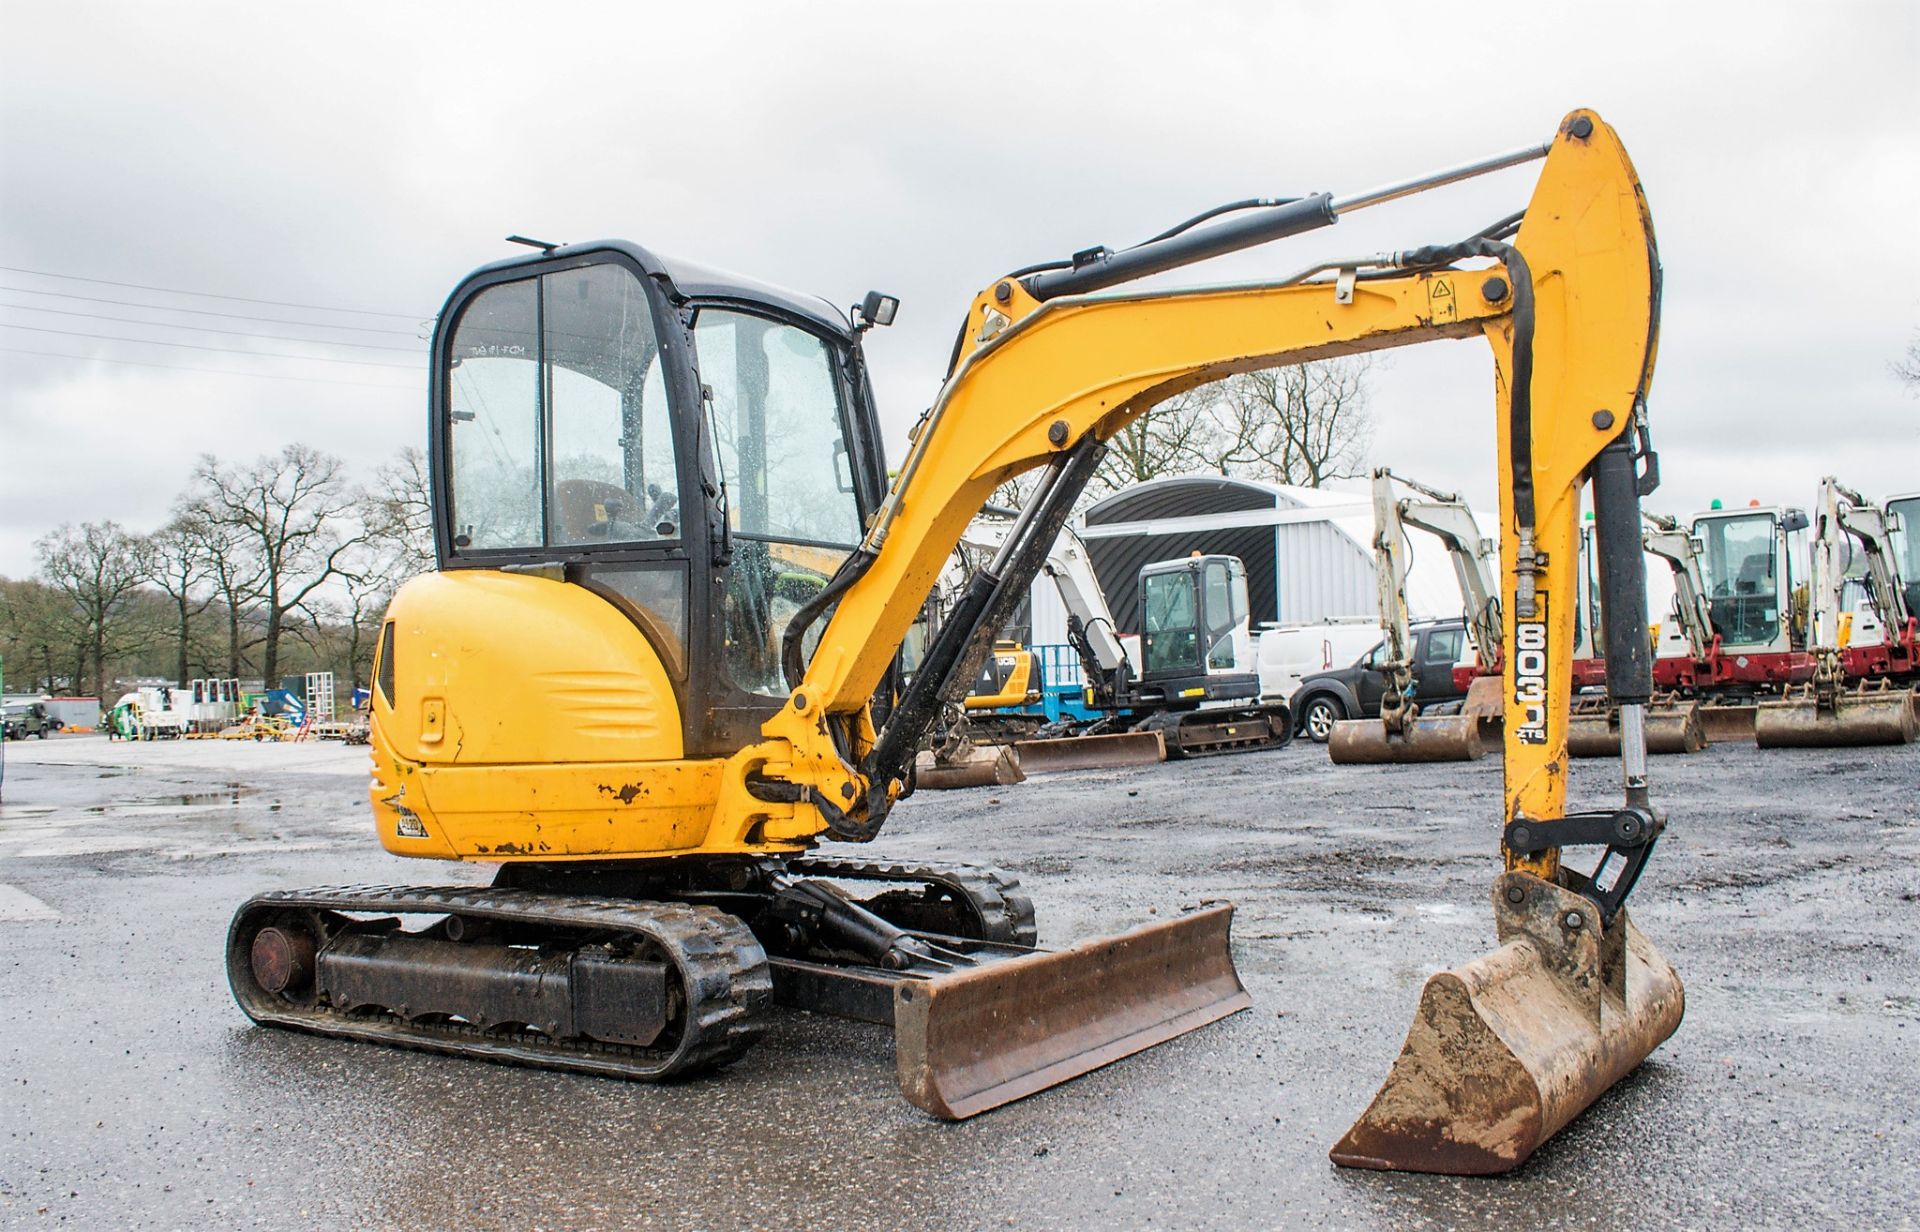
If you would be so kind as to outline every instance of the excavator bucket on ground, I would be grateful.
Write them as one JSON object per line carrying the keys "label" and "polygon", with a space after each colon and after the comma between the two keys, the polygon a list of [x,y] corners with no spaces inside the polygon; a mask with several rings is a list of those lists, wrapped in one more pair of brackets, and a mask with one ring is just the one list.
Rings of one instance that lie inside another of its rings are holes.
{"label": "excavator bucket on ground", "polygon": [[1010,746],[983,746],[974,747],[953,759],[942,759],[931,753],[920,753],[915,770],[916,788],[942,790],[986,786],[1001,786],[1019,783],[1025,778],[1020,761]]}
{"label": "excavator bucket on ground", "polygon": [[1491,953],[1429,978],[1402,1052],[1370,1106],[1330,1153],[1334,1162],[1349,1167],[1471,1175],[1507,1173],[1674,1033],[1684,1013],[1684,989],[1671,966],[1622,911],[1604,928],[1590,899],[1525,873],[1512,871],[1497,879],[1493,896],[1500,946]]}
{"label": "excavator bucket on ground", "polygon": [[1478,760],[1485,752],[1480,740],[1480,721],[1472,716],[1456,714],[1441,716],[1422,716],[1412,719],[1404,733],[1391,731],[1379,720],[1345,720],[1335,723],[1328,741],[1329,758],[1334,764],[1372,764]]}
{"label": "excavator bucket on ground", "polygon": [[1809,689],[1756,707],[1753,735],[1759,747],[1846,747],[1909,744],[1920,734],[1920,715],[1916,714],[1920,696],[1913,689],[1896,689],[1883,686],[1842,690],[1830,705],[1821,705]]}
{"label": "excavator bucket on ground", "polygon": [[[1692,754],[1702,751],[1708,742],[1699,702],[1687,701],[1669,705],[1655,705],[1648,709],[1644,725],[1647,752],[1651,754]],[[1569,722],[1568,747],[1570,756],[1581,758],[1618,757],[1621,752],[1621,736],[1617,714],[1595,711],[1573,714]]]}
{"label": "excavator bucket on ground", "polygon": [[1021,769],[1028,773],[1045,773],[1151,764],[1166,760],[1165,737],[1158,731],[1127,732],[1018,741],[1013,747]]}
{"label": "excavator bucket on ground", "polygon": [[1708,743],[1744,743],[1755,739],[1756,706],[1749,702],[1720,702],[1708,701],[1701,704],[1699,710],[1703,731]]}
{"label": "excavator bucket on ground", "polygon": [[1480,675],[1472,680],[1461,708],[1461,714],[1476,721],[1479,735],[1483,741],[1491,740],[1497,742],[1501,734],[1504,720],[1503,676],[1498,675]]}
{"label": "excavator bucket on ground", "polygon": [[1232,905],[1219,905],[1056,952],[1038,952],[983,964],[926,980],[901,981],[894,988],[894,1016],[899,1084],[907,1099],[931,1115],[948,1120],[964,1119],[1078,1076],[1247,1008],[1252,1003],[1236,973],[1229,950]]}

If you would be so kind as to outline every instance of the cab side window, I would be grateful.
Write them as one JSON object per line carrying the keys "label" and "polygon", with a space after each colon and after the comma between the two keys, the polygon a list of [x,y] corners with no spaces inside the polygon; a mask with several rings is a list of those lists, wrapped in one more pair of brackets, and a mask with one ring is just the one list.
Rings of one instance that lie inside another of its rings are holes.
{"label": "cab side window", "polygon": [[544,346],[552,445],[547,502],[550,542],[564,547],[677,539],[680,520],[674,453],[657,342],[644,289],[624,267],[602,264],[555,273],[542,279],[545,301]]}

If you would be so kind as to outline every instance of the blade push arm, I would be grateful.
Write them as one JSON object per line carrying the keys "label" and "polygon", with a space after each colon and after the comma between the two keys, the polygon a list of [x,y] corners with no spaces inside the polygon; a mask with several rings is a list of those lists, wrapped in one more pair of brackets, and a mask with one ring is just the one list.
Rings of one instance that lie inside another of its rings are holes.
{"label": "blade push arm", "polygon": [[[1537,734],[1508,757],[1508,816],[1555,817],[1562,809],[1578,491],[1592,463],[1609,444],[1633,433],[1652,359],[1656,289],[1650,224],[1636,176],[1616,136],[1588,112],[1576,112],[1555,137],[1513,246],[1485,239],[1337,264],[1339,278],[1168,291],[1094,293],[1041,300],[1011,277],[987,287],[971,307],[958,364],[913,436],[913,446],[858,552],[818,605],[836,604],[788,704],[731,763],[720,806],[770,837],[835,832],[862,838],[901,787],[873,753],[887,738],[863,718],[912,618],[969,521],[1004,480],[1038,466],[1069,486],[1092,471],[1084,462],[1129,423],[1169,397],[1228,375],[1446,338],[1486,337],[1493,353],[1502,463],[1502,559],[1508,646],[1516,619],[1545,628],[1537,693],[1508,697],[1508,728]],[[1450,265],[1469,256],[1493,256],[1501,266],[1466,271]],[[1522,863],[1552,871],[1551,853]]]}

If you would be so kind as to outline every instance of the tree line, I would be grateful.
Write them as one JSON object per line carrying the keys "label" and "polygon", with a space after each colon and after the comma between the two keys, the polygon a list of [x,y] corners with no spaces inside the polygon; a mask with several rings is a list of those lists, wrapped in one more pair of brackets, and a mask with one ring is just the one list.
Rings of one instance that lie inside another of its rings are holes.
{"label": "tree line", "polygon": [[195,677],[260,677],[271,686],[286,674],[329,669],[358,686],[368,678],[380,618],[399,583],[433,564],[429,495],[423,453],[410,447],[375,469],[369,483],[355,483],[342,459],[297,442],[244,464],[202,454],[164,525],[145,533],[108,521],[61,525],[36,541],[37,573],[28,579],[0,579],[0,644],[10,689],[94,694],[110,704],[123,680],[159,676],[182,682]]}
{"label": "tree line", "polygon": [[[329,669],[358,686],[368,678],[380,619],[400,582],[433,566],[430,500],[424,455],[410,447],[375,469],[368,483],[355,483],[341,459],[297,442],[245,464],[202,455],[164,525],[145,533],[108,521],[61,525],[35,542],[39,568],[33,578],[0,581],[0,646],[12,688],[116,697],[120,682],[138,678],[259,677],[271,685],[287,674]],[[1236,375],[1169,399],[1116,435],[1088,493],[1090,498],[1168,474],[1212,473],[1313,487],[1360,473],[1371,431],[1367,382],[1372,362],[1365,356]],[[1018,504],[1027,486],[1015,482],[995,495],[1001,503]]]}

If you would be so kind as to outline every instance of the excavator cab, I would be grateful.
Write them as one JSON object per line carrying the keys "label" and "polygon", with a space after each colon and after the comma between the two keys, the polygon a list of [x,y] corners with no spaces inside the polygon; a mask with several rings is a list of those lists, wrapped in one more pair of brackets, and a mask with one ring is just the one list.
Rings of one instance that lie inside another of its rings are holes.
{"label": "excavator cab", "polygon": [[1784,654],[1806,648],[1805,586],[1807,581],[1807,513],[1798,509],[1750,507],[1699,514],[1692,523],[1692,534],[1703,544],[1702,567],[1714,626],[1727,652],[1746,654]]}
{"label": "excavator cab", "polygon": [[[885,463],[857,330],[828,303],[662,258],[629,243],[585,245],[483,267],[457,288],[445,307],[433,384],[430,463],[439,501],[436,540],[441,571],[500,570],[553,577],[590,592],[631,621],[675,695],[678,731],[657,733],[673,756],[722,754],[753,738],[786,697],[779,647],[787,619],[821,589],[853,548],[885,488]],[[565,697],[535,692],[518,700],[528,718],[589,739],[575,745],[580,759],[621,739],[615,730],[577,722]],[[406,752],[427,755],[410,729]]]}
{"label": "excavator cab", "polygon": [[1138,590],[1142,602],[1141,675],[1135,692],[1141,701],[1199,705],[1200,701],[1258,696],[1258,677],[1254,661],[1245,566],[1236,556],[1205,555],[1148,564],[1138,572]]}
{"label": "excavator cab", "polygon": [[1891,536],[1896,552],[1895,568],[1910,612],[1920,613],[1920,493],[1890,498],[1884,506],[1891,529]]}

